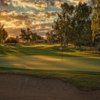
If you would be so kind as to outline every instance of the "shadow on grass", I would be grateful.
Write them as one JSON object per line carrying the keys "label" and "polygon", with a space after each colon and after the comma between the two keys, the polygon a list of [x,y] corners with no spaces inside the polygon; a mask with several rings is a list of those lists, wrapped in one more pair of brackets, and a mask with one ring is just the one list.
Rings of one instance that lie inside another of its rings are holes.
{"label": "shadow on grass", "polygon": [[[75,86],[83,87],[87,88],[100,89],[100,72],[88,71],[74,71],[76,70],[72,71],[53,70],[33,70],[18,68],[9,68],[5,66],[6,67],[0,67],[0,73],[19,74],[31,75],[36,77],[49,78],[57,78],[62,80],[67,81],[71,83],[77,85]],[[89,58],[88,56],[74,55],[72,54],[77,52],[77,50],[73,49],[68,49],[62,52],[63,51],[60,51],[58,46],[32,46],[34,47],[30,46],[17,46],[13,47],[9,46],[2,47],[4,46],[0,46],[0,55],[2,56],[6,56],[10,55],[15,56],[13,55],[18,56],[32,56],[36,55],[43,56],[63,57],[66,61],[66,59],[71,59],[69,60],[73,62],[72,63],[74,62],[72,61],[85,63],[93,65],[97,67],[99,67],[100,63],[100,58]],[[5,59],[6,64],[8,62],[8,65],[11,66],[12,64],[13,63],[8,61],[6,60]],[[45,63],[48,61],[44,61]],[[77,65],[80,66],[81,68],[81,65]],[[52,63],[50,62],[49,62],[47,63]],[[63,65],[62,63],[61,65]],[[43,60],[42,61],[43,63]]]}
{"label": "shadow on grass", "polygon": [[[17,70],[18,72],[29,72],[28,74],[32,75],[31,74],[34,74],[36,72],[36,73],[39,73],[40,72],[40,73],[43,73],[46,74],[47,73],[69,74],[70,73],[70,74],[84,74],[84,75],[87,74],[87,75],[100,75],[100,72],[97,72],[97,71],[75,71],[75,70],[74,71],[71,71],[71,70],[40,70],[40,69],[8,68],[8,67],[0,67],[0,73],[1,71],[10,72],[11,71],[11,72],[15,72],[17,74]],[[29,73],[32,72],[32,73]],[[26,74],[27,74],[27,73]]]}
{"label": "shadow on grass", "polygon": [[49,45],[45,46],[47,45],[41,46],[42,45],[38,46],[14,46],[16,47],[12,46],[4,46],[6,47],[0,46],[0,55],[2,56],[6,56],[10,55],[15,56],[13,55],[18,56],[32,56],[36,55],[34,56],[38,55],[41,56],[45,56],[60,57],[62,59],[71,59],[72,61],[76,61],[89,64],[97,66],[100,65],[100,58],[93,58],[86,56],[79,55],[77,54],[78,55],[73,55],[74,52],[74,54],[78,51],[75,49],[68,49],[62,52],[63,51],[60,51],[58,46],[47,46]]}
{"label": "shadow on grass", "polygon": [[23,75],[28,75],[33,77],[40,78],[48,79],[50,78],[59,79],[65,82],[67,82],[79,88],[79,89],[86,90],[100,90],[100,72],[88,71],[63,71],[59,70],[61,71],[57,70],[36,70],[24,69],[12,68],[8,68],[0,67],[0,74],[8,74]]}
{"label": "shadow on grass", "polygon": [[34,47],[30,46],[14,46],[16,47],[12,46],[4,46],[6,47],[0,46],[0,54],[1,56],[5,55],[3,56],[10,55],[37,55],[52,56],[68,56],[77,57],[78,55],[77,56],[73,55],[68,55],[63,53],[65,52],[70,53],[68,52],[73,53],[77,52],[76,51],[75,49],[68,49],[63,51],[59,50],[59,46],[52,46],[48,47],[44,46],[35,46],[37,47],[33,46]]}
{"label": "shadow on grass", "polygon": [[[76,54],[77,50],[75,49],[68,49],[63,51],[59,50],[59,46],[43,46],[39,45],[41,46],[14,46],[16,47],[12,46],[0,46],[0,56],[10,56],[8,55],[17,56],[32,56],[36,55],[43,56],[51,56],[55,57],[53,56],[63,57],[61,58],[66,57],[71,57],[73,61],[74,59],[75,61],[75,59],[81,62],[85,62],[88,63],[92,64],[90,63],[94,64],[98,64],[96,65],[100,64],[100,59],[98,58],[89,58],[88,55],[83,54],[86,56],[79,55],[81,54]],[[79,58],[81,57],[82,59]],[[77,55],[74,55],[75,54]]]}
{"label": "shadow on grass", "polygon": [[[85,54],[83,50],[72,49],[68,48],[67,49],[62,51],[62,50],[59,49],[59,46],[53,45],[38,45],[28,46],[22,45],[18,45],[16,46],[0,46],[0,54],[1,56],[6,55],[4,56],[9,55],[37,55],[52,56],[60,56],[64,55],[62,56],[77,57],[82,56],[82,52],[84,56],[85,55],[94,55],[98,57],[100,57],[100,53],[93,53],[95,52],[87,53],[85,51]],[[81,55],[79,54],[77,54],[77,52],[81,53]]]}

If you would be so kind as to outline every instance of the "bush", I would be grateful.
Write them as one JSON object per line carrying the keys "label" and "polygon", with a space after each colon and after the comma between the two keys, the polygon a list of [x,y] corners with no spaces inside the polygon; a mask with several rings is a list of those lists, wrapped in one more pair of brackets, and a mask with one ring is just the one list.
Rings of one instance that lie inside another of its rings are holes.
{"label": "bush", "polygon": [[10,37],[4,42],[10,44],[14,44],[18,43],[18,39],[17,39],[13,37]]}

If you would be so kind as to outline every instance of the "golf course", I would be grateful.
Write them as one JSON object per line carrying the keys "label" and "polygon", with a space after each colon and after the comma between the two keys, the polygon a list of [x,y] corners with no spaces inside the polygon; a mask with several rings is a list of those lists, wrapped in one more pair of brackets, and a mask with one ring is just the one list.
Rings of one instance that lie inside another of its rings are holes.
{"label": "golf course", "polygon": [[0,0],[0,100],[100,100],[100,0]]}
{"label": "golf course", "polygon": [[[77,86],[84,89],[100,89],[100,54],[98,53],[89,52],[81,51],[73,49],[69,49],[64,51],[59,50],[59,49],[58,45],[47,45],[39,44],[41,45],[24,46],[26,45],[12,46],[1,46],[0,53],[0,72],[3,73],[9,73],[20,74],[24,74],[31,75],[44,78],[56,78],[61,79],[65,81],[69,80],[69,83],[75,84]],[[91,83],[92,81],[92,85]]]}
{"label": "golf course", "polygon": [[[93,51],[82,51],[75,49],[71,49],[71,48],[64,50],[59,50],[59,44],[55,45],[38,44],[36,45],[29,45],[5,46],[0,46],[0,99],[5,100],[12,100],[10,99],[19,100],[23,100],[21,99],[28,100],[44,100],[45,97],[48,100],[64,100],[68,99],[73,100],[99,100],[100,96],[100,56],[99,52]],[[71,94],[72,95],[74,96],[72,98]],[[16,89],[15,90],[15,91],[12,90]]]}

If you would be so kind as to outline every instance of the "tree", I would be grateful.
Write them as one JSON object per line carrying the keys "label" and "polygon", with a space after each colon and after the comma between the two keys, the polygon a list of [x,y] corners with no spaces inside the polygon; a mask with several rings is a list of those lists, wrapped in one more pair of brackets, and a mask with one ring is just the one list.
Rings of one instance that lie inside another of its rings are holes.
{"label": "tree", "polygon": [[[92,0],[94,9],[94,12],[92,18],[92,23],[91,27],[92,31],[92,35],[93,39],[92,37],[92,42],[96,45],[97,45],[96,49],[97,47],[100,52],[100,41],[96,41],[100,39],[100,0]],[[95,36],[97,38],[95,41]],[[98,43],[95,43],[96,42]]]}
{"label": "tree", "polygon": [[90,16],[92,12],[92,11],[91,7],[87,6],[87,5],[85,2],[84,4],[80,3],[79,4],[76,8],[75,10],[75,14],[73,22],[73,27],[75,34],[74,32],[75,35],[74,36],[76,40],[75,42],[77,46],[78,44],[79,49],[81,46],[84,42],[85,38],[87,34],[91,34],[90,28],[91,24]]}
{"label": "tree", "polygon": [[48,33],[50,32],[46,33],[47,41],[48,44],[52,44],[53,42],[53,37],[52,32]]}
{"label": "tree", "polygon": [[54,26],[53,27],[57,34],[59,34],[61,44],[61,48],[62,47],[66,48],[64,47],[68,46],[69,39],[72,26],[71,28],[71,26],[73,14],[74,8],[75,7],[66,3],[65,3],[61,5],[62,11],[59,15],[58,13],[58,17],[57,21],[54,22]]}
{"label": "tree", "polygon": [[77,47],[81,47],[82,43],[83,44],[85,45],[87,41],[89,42],[91,42],[87,40],[91,40],[91,21],[90,16],[92,12],[92,8],[85,3],[79,3],[79,5],[75,6],[75,7],[71,5],[66,4],[68,3],[63,3],[65,4],[62,4],[61,9],[62,7],[62,11],[59,15],[58,13],[58,18],[54,23],[53,27],[57,34],[59,34],[60,39],[61,43],[62,48],[63,47],[66,47],[70,41],[71,42],[74,43],[74,44],[79,46]]}
{"label": "tree", "polygon": [[35,43],[37,40],[37,34],[32,32],[30,34],[30,41]]}
{"label": "tree", "polygon": [[8,36],[8,34],[6,30],[4,29],[4,25],[0,24],[0,43],[4,43]]}
{"label": "tree", "polygon": [[44,39],[39,35],[37,35],[37,33],[32,32],[30,28],[25,29],[27,30],[21,29],[21,31],[20,38],[24,41],[30,43],[34,43],[39,40]]}
{"label": "tree", "polygon": [[23,41],[28,42],[30,42],[30,29],[28,27],[27,30],[21,29],[21,32],[20,37]]}
{"label": "tree", "polygon": [[15,44],[19,42],[16,38],[12,37],[8,37],[10,38],[6,38],[8,39],[4,42],[7,43],[14,43]]}
{"label": "tree", "polygon": [[96,33],[99,33],[100,29],[100,0],[92,0],[93,4],[93,9],[92,22],[91,26],[92,34],[92,42],[94,42],[94,40]]}
{"label": "tree", "polygon": [[98,33],[97,35],[96,33],[94,40],[95,46],[96,48],[95,49],[99,51],[100,51],[100,33]]}

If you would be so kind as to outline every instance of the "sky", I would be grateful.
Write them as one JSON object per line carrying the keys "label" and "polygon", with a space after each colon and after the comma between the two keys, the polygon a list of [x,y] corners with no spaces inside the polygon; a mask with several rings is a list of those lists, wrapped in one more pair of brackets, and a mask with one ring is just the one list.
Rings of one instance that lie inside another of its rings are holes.
{"label": "sky", "polygon": [[5,28],[10,35],[11,36],[16,36],[20,34],[20,30],[21,28],[25,29],[28,28],[26,27],[31,28],[32,31],[35,32],[39,33],[39,34],[43,35],[47,32],[51,30],[52,30],[52,24],[57,17],[57,12],[60,12],[61,10],[61,8],[60,7],[63,2],[74,3],[72,4],[76,4],[80,1],[83,2],[86,0],[0,0],[0,23],[5,24]]}

